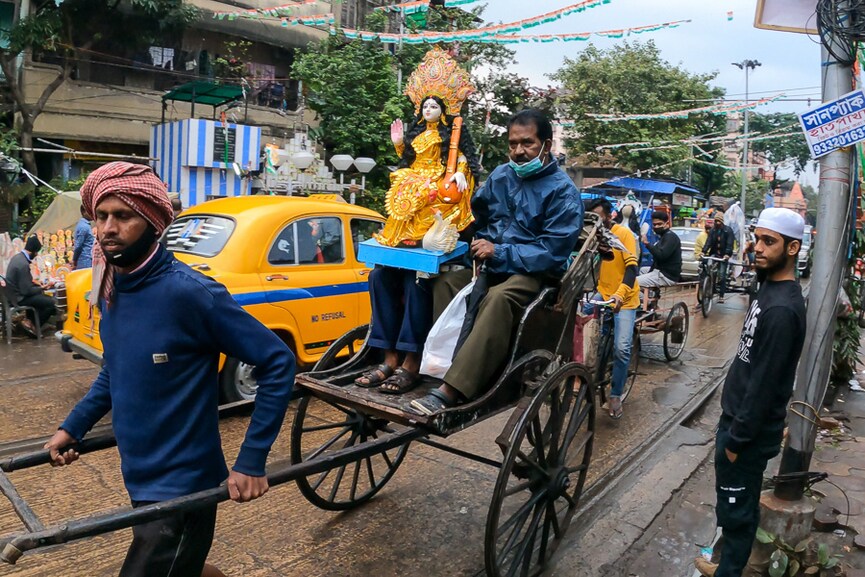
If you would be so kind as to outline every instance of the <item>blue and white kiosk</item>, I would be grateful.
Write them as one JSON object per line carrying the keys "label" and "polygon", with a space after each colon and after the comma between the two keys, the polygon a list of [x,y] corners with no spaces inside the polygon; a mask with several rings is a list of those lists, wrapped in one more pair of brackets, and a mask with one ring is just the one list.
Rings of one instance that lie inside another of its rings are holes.
{"label": "blue and white kiosk", "polygon": [[[188,208],[212,198],[247,195],[251,193],[251,180],[243,175],[259,169],[261,150],[261,127],[197,118],[164,123],[151,127],[150,156],[157,159],[151,163],[158,176],[168,184],[169,191],[179,193],[183,207]],[[204,103],[213,106],[215,115],[216,107],[238,100],[242,93],[237,89],[229,93],[229,87],[197,82],[177,88],[163,96],[163,107],[169,99],[191,102],[193,117],[196,103]],[[207,92],[208,87],[222,90],[225,94]]]}

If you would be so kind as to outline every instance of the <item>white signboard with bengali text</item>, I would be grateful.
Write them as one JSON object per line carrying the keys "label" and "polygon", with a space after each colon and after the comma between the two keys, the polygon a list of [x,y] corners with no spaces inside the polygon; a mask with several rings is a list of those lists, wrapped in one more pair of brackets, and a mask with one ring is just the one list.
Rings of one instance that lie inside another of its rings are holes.
{"label": "white signboard with bengali text", "polygon": [[865,92],[860,89],[847,94],[834,101],[824,104],[813,110],[800,114],[799,117],[812,157],[816,159],[841,148],[853,145],[865,139]]}

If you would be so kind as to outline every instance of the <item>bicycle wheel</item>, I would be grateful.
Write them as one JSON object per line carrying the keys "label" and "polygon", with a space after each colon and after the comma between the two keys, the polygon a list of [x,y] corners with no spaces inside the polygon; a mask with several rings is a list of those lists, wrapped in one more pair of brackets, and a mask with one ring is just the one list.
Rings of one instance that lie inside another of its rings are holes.
{"label": "bicycle wheel", "polygon": [[623,391],[620,398],[623,404],[628,397],[632,389],[637,377],[641,347],[641,338],[639,332],[635,329],[632,342],[631,355],[629,363],[628,372],[625,382]]}
{"label": "bicycle wheel", "polygon": [[713,299],[714,285],[712,276],[708,274],[701,279],[699,287],[699,299],[701,307],[701,311],[704,318],[708,318],[710,312],[713,304]]}
{"label": "bicycle wheel", "polygon": [[669,313],[664,326],[663,341],[663,348],[665,356],[668,361],[674,361],[679,358],[685,348],[689,327],[689,316],[687,307],[684,302],[678,302],[672,308]]}
{"label": "bicycle wheel", "polygon": [[608,392],[611,385],[613,361],[613,331],[611,326],[606,335],[602,333],[599,344],[599,350],[595,372],[595,381],[599,398],[599,402],[598,406],[602,406],[606,404],[608,400]]}

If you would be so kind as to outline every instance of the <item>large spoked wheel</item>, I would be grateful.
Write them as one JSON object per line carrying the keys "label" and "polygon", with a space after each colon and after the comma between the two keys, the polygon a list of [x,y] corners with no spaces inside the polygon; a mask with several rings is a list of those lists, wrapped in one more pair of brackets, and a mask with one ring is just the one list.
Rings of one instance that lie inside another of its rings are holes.
{"label": "large spoked wheel", "polygon": [[637,377],[640,359],[641,347],[641,338],[636,329],[633,336],[631,353],[628,370],[628,374],[625,383],[623,391],[620,398],[623,403],[628,397],[633,387]]}
{"label": "large spoked wheel", "polygon": [[[390,425],[388,421],[371,417],[358,412],[308,395],[300,400],[292,428],[291,447],[291,459],[293,464],[314,459],[327,458],[329,453],[355,446],[374,440],[385,434]],[[391,478],[403,460],[408,450],[407,444],[313,475],[297,479],[297,485],[301,492],[311,503],[324,510],[339,511],[351,509],[371,499]]]}
{"label": "large spoked wheel", "polygon": [[587,371],[579,364],[567,364],[549,376],[532,399],[510,436],[509,445],[495,487],[486,525],[485,540],[485,564],[490,577],[535,576],[542,572],[567,531],[582,494],[591,457],[595,422],[594,396]]}
{"label": "large spoked wheel", "polygon": [[689,328],[689,313],[686,304],[682,302],[678,302],[671,309],[664,324],[663,343],[663,348],[666,359],[671,362],[679,358],[684,350],[686,344]]}
{"label": "large spoked wheel", "polygon": [[700,281],[698,298],[701,306],[701,311],[704,318],[708,318],[710,312],[713,304],[714,283],[711,274],[706,274]]}
{"label": "large spoked wheel", "polygon": [[365,324],[354,328],[344,334],[331,344],[313,368],[313,372],[328,370],[349,362],[355,358],[363,349],[363,345],[358,343],[364,343],[369,333],[369,324]]}

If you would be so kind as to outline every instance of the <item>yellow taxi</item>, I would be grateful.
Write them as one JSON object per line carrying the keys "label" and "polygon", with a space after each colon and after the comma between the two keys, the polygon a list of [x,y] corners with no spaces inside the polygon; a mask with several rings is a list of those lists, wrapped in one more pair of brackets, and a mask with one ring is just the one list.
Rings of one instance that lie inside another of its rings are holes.
{"label": "yellow taxi", "polygon": [[[310,197],[250,196],[220,199],[206,202],[186,210],[166,230],[162,242],[180,261],[222,283],[244,309],[277,334],[291,347],[302,367],[312,365],[337,338],[359,325],[369,322],[371,311],[367,287],[369,268],[357,260],[358,245],[381,229],[385,219],[376,212],[347,203],[335,195],[314,195]],[[99,312],[86,304],[92,284],[90,269],[72,272],[66,279],[67,318],[60,339],[62,349],[101,364],[102,345],[99,337]],[[220,389],[223,403],[255,398],[256,387],[251,367],[231,357],[220,360]]]}

